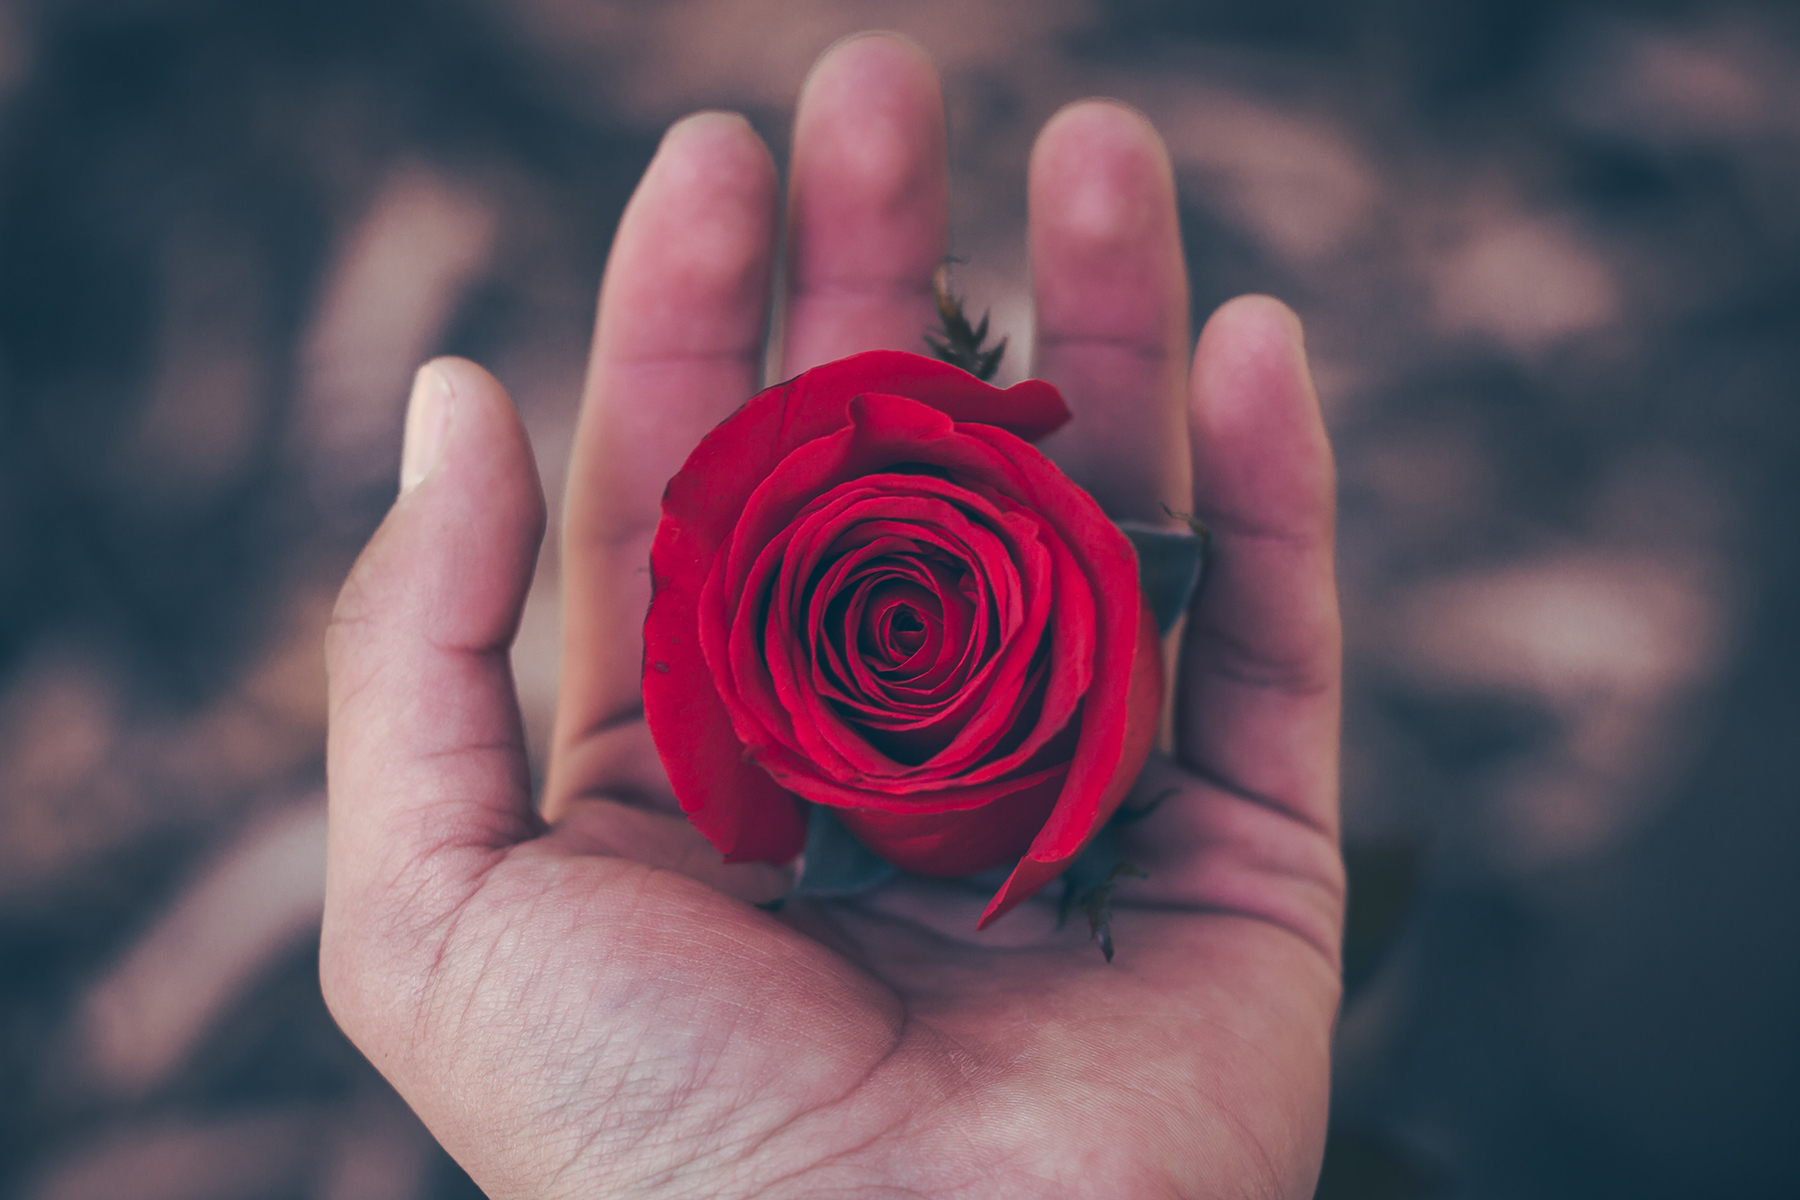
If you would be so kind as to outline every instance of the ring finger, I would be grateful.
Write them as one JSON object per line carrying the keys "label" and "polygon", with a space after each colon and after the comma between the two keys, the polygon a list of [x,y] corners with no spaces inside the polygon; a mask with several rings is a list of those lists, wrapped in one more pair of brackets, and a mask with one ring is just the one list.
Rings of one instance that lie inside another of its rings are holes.
{"label": "ring finger", "polygon": [[1145,118],[1121,104],[1086,100],[1066,107],[1044,127],[1032,152],[1029,177],[1029,252],[1036,320],[1034,373],[1056,385],[1072,408],[1072,420],[1043,444],[1046,452],[1114,518],[1165,521],[1165,508],[1183,512],[1191,506],[1190,474],[1184,413],[1188,326],[1188,296],[1170,164],[1161,140]]}

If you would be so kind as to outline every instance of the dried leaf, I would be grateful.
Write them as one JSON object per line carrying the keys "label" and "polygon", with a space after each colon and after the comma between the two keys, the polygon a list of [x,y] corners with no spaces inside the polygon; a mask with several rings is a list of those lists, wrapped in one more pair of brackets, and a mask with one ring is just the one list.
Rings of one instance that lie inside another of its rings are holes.
{"label": "dried leaf", "polygon": [[1007,338],[990,348],[984,346],[989,328],[989,315],[984,313],[978,326],[971,326],[963,310],[961,299],[950,292],[948,279],[949,263],[939,265],[933,277],[934,297],[942,328],[924,333],[924,340],[937,358],[967,371],[984,381],[990,380],[997,371],[1007,345]]}

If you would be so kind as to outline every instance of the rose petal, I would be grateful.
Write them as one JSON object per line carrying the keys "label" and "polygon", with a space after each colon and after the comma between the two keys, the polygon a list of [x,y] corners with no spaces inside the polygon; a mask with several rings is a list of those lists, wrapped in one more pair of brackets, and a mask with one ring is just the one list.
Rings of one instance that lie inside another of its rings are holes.
{"label": "rose petal", "polygon": [[[954,506],[928,498],[895,497],[892,504],[870,499],[850,505],[828,525],[816,532],[806,522],[795,536],[812,542],[808,553],[790,556],[782,576],[782,591],[776,603],[785,611],[795,608],[795,595],[813,573],[818,558],[829,550],[822,545],[843,522],[860,521],[860,532],[896,535],[842,558],[812,585],[805,612],[792,618],[796,628],[807,627],[809,644],[822,622],[820,613],[834,603],[838,594],[864,566],[883,568],[879,555],[892,553],[895,559],[883,569],[910,572],[942,597],[942,610],[959,629],[969,628],[972,641],[957,638],[945,651],[955,657],[940,665],[945,669],[922,680],[921,690],[934,690],[949,677],[959,660],[966,661],[963,647],[978,651],[988,640],[987,624],[990,615],[984,606],[967,604],[952,592],[946,572],[926,563],[927,539],[933,539],[944,554],[969,566],[973,560],[999,556],[999,544],[989,532],[966,520]],[[1003,638],[1021,617],[1017,573],[1008,565],[1004,575],[993,580],[1000,585],[994,602],[1003,610]],[[855,663],[845,660],[836,662],[841,675],[860,676]],[[828,548],[833,550],[845,540],[838,537]],[[865,678],[862,687],[878,686]],[[976,620],[971,629],[964,615]],[[906,565],[916,556],[916,566]]]}
{"label": "rose petal", "polygon": [[697,572],[704,576],[713,556],[726,544],[750,495],[782,461],[801,446],[849,426],[848,406],[853,397],[868,392],[910,395],[954,421],[978,422],[1003,428],[1028,441],[1041,438],[1067,422],[1070,413],[1053,385],[1029,379],[1002,391],[958,368],[898,351],[872,351],[826,364],[758,394],[705,436],[665,490],[662,521],[684,527]]}
{"label": "rose petal", "polygon": [[[1113,815],[1141,771],[1157,736],[1163,690],[1161,643],[1152,609],[1140,599],[1139,623],[1129,671],[1124,679],[1106,673],[1113,664],[1103,663],[1097,670],[1097,694],[1089,697],[1096,710],[1084,716],[1082,736],[1056,804],[1027,851],[976,923],[979,930],[1040,890],[1070,865],[1083,847]],[[1119,653],[1119,647],[1103,646],[1102,655]]]}
{"label": "rose petal", "polygon": [[973,810],[1045,777],[1047,773],[1065,772],[1066,761],[1051,763],[1004,779],[968,787],[951,787],[928,790],[889,792],[840,784],[820,776],[805,758],[779,746],[771,746],[758,757],[759,765],[798,796],[839,809],[924,814]]}
{"label": "rose petal", "polygon": [[[761,724],[780,741],[814,759],[824,774],[844,783],[859,782],[884,789],[928,786],[944,773],[940,765],[921,767],[866,755],[867,739],[819,703],[832,689],[821,688],[804,651],[806,640],[783,632],[783,623],[799,624],[785,614],[795,605],[800,580],[812,575],[825,541],[866,513],[898,512],[915,517],[913,525],[864,521],[864,527],[924,532],[926,524],[955,533],[963,555],[994,560],[1004,569],[999,577],[1009,633],[1025,618],[1034,638],[1048,616],[1049,595],[1040,580],[1030,615],[1019,612],[1017,569],[992,533],[968,521],[957,508],[936,497],[947,496],[984,509],[1017,537],[1019,530],[990,502],[932,477],[882,476],[880,482],[917,487],[932,494],[916,497],[874,494],[863,477],[815,500],[804,509],[809,515],[779,530],[736,579],[728,566],[726,579],[713,592],[721,605],[727,595],[744,599],[760,595],[766,575],[780,562],[782,586],[759,632],[742,606],[735,620],[730,665],[742,701],[761,712]],[[919,730],[938,722],[956,733],[971,715],[983,713],[989,690],[1016,687],[1035,647],[1023,644],[1015,655],[997,657],[963,685],[956,708],[896,726]],[[745,511],[746,528],[777,524],[765,514],[765,506],[791,503],[777,479]],[[816,606],[841,574],[860,565],[856,555],[835,565],[809,597]],[[767,687],[757,675],[751,644],[760,631],[772,681]],[[937,423],[942,418],[902,398],[885,398]],[[1039,560],[1042,550],[1028,543],[1017,550],[1029,563]],[[854,673],[854,665],[827,659],[840,679]],[[792,544],[806,538],[813,550],[797,555]],[[757,732],[748,722],[737,721],[748,740]],[[813,688],[801,688],[799,680],[812,676]],[[855,681],[866,691],[873,683],[866,677]],[[996,722],[1006,714],[988,709]],[[1006,732],[997,728],[989,741]],[[874,550],[894,544],[891,538]]]}
{"label": "rose petal", "polygon": [[794,796],[764,771],[743,759],[743,751],[695,633],[699,622],[698,572],[691,558],[692,543],[678,526],[659,531],[652,553],[652,576],[660,582],[645,624],[644,704],[648,723],[682,810],[728,861],[786,862],[803,849],[806,825]]}
{"label": "rose petal", "polygon": [[864,808],[834,809],[841,822],[867,846],[880,848],[881,857],[908,871],[941,878],[953,878],[983,871],[1020,855],[1055,803],[1063,783],[1063,769],[1059,767],[1030,777],[1030,781],[977,807],[965,810],[896,812]]}
{"label": "rose petal", "polygon": [[1070,413],[1058,390],[1042,380],[1027,380],[1003,390],[988,385],[961,369],[920,355],[893,351],[872,351],[820,366],[792,381],[800,408],[837,406],[840,414],[849,398],[869,392],[906,396],[943,413],[953,421],[979,423],[1001,428],[1024,440],[1035,442],[1068,422]]}
{"label": "rose petal", "polygon": [[[1000,485],[1001,495],[1061,491],[1053,510],[1088,536],[1107,540],[1115,554],[1132,557],[1130,545],[1086,494],[1073,487],[1048,460],[1016,438],[987,426],[956,426],[931,409],[903,397],[872,395],[857,398],[851,405],[852,428],[799,449],[761,489],[746,508],[740,532],[742,548],[766,538],[781,539],[784,524],[805,499],[797,478],[833,486],[891,466],[895,459],[953,468],[959,483]],[[827,777],[884,792],[987,782],[1012,766],[982,768],[977,780],[947,779],[942,763],[846,776],[842,757],[816,745],[808,722],[795,723],[792,745],[803,744]],[[1065,635],[1082,643],[1059,671],[1056,707],[1033,738],[1035,744],[1055,735],[1090,674],[1086,653],[1086,621],[1075,620],[1066,626]],[[744,563],[748,552],[733,551],[741,564],[728,572],[736,577],[725,592],[742,595],[753,565],[759,572],[770,559],[760,553],[755,563]],[[1082,616],[1091,579],[1084,588],[1071,585],[1072,618]],[[781,699],[805,707],[813,702],[796,687]],[[954,760],[968,743],[940,757]],[[1042,513],[1029,518],[1053,529]],[[836,719],[834,715],[816,717],[820,725]],[[978,734],[1005,733],[984,727]],[[971,697],[973,709],[985,697]]]}

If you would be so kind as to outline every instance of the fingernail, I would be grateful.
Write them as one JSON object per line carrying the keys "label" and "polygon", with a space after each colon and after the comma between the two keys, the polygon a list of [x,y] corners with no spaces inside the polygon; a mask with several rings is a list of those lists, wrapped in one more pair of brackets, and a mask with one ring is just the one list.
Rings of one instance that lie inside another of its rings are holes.
{"label": "fingernail", "polygon": [[408,493],[425,479],[441,458],[450,420],[452,391],[448,377],[436,363],[426,363],[416,373],[406,417],[400,480],[401,495]]}

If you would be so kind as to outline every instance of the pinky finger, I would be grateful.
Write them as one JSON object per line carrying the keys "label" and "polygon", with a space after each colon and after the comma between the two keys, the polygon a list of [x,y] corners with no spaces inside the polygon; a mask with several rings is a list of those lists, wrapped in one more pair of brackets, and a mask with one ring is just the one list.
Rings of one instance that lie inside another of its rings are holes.
{"label": "pinky finger", "polygon": [[1304,354],[1299,321],[1289,309],[1268,297],[1248,296],[1229,302],[1212,316],[1201,336],[1192,370],[1189,411],[1196,516],[1213,531],[1207,577],[1189,621],[1179,685],[1177,748],[1181,763],[1237,795],[1257,801],[1335,838],[1338,821],[1338,741],[1341,710],[1341,636],[1334,568],[1334,466]]}

